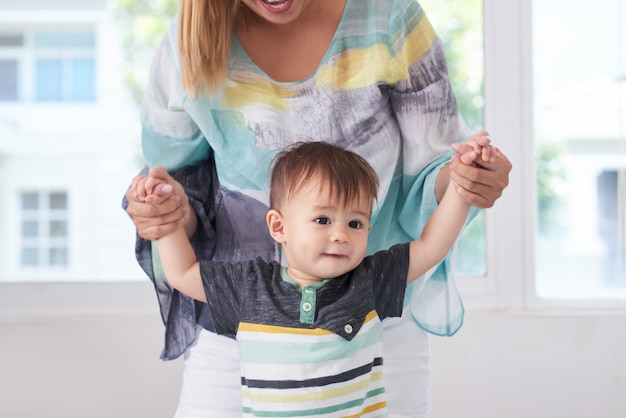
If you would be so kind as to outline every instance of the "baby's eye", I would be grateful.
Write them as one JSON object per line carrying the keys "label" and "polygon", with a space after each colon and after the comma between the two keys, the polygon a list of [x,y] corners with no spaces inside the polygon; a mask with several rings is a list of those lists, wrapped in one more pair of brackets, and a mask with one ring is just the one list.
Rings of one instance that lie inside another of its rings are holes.
{"label": "baby's eye", "polygon": [[317,224],[326,225],[330,224],[330,220],[328,218],[324,217],[320,217],[316,219]]}
{"label": "baby's eye", "polygon": [[362,227],[362,223],[360,221],[354,220],[352,221],[350,221],[348,225],[350,226],[348,227],[355,229],[359,229]]}

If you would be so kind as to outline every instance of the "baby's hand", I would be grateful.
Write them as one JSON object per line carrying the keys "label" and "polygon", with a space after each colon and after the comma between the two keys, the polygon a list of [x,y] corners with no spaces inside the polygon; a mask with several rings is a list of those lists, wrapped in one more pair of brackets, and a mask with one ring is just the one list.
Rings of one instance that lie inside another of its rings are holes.
{"label": "baby's hand", "polygon": [[142,202],[151,201],[150,196],[154,194],[156,190],[157,186],[161,185],[161,194],[165,192],[170,193],[173,187],[160,179],[157,179],[151,176],[137,176],[134,180],[132,186],[133,190],[133,194]]}
{"label": "baby's hand", "polygon": [[456,157],[463,163],[467,165],[475,165],[478,157],[483,161],[492,163],[495,162],[496,156],[496,148],[491,145],[491,139],[487,131],[481,131],[474,134],[464,143],[458,143],[452,144],[452,148],[457,153]]}

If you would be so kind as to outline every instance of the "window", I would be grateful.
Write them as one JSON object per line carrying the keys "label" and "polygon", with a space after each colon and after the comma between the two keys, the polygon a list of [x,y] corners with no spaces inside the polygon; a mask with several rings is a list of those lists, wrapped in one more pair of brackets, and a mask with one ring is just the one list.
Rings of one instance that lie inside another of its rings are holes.
{"label": "window", "polygon": [[35,99],[41,101],[92,101],[94,97],[94,73],[95,69],[93,56],[94,38],[93,33],[82,33],[36,33],[34,37],[35,50],[37,58],[35,64],[36,81],[35,86]]}
{"label": "window", "polygon": [[30,191],[21,193],[21,266],[28,268],[65,268],[69,265],[68,254],[69,244],[68,240],[69,214],[67,193],[62,191],[52,192],[42,192]]}
{"label": "window", "polygon": [[12,33],[0,33],[0,101],[80,102],[92,102],[95,98],[95,36],[92,30],[81,29],[71,30],[60,28],[44,31],[26,26],[17,29]]}
{"label": "window", "polygon": [[[6,58],[0,55],[0,101],[6,100],[11,101],[17,100],[18,70],[18,64],[17,59],[12,59],[7,54]],[[0,50],[7,50],[13,47],[21,47],[23,44],[23,40],[22,36],[16,35],[0,35]]]}
{"label": "window", "polygon": [[578,2],[553,0],[533,2],[534,118],[538,216],[536,240],[537,265],[536,270],[537,294],[544,298],[626,298],[626,0],[600,0],[591,6]]}

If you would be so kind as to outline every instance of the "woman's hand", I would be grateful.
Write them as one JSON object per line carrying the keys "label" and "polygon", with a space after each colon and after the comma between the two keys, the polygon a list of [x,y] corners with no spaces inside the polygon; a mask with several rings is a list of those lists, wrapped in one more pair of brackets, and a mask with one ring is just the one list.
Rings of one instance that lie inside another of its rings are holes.
{"label": "woman's hand", "polygon": [[450,179],[457,183],[457,193],[468,203],[479,208],[489,208],[493,206],[509,183],[509,176],[512,166],[507,157],[497,148],[491,145],[491,139],[487,131],[476,132],[466,143],[456,143],[451,146],[456,153],[451,160],[440,172],[437,178],[435,190],[438,201],[440,200]]}
{"label": "woman's hand", "polygon": [[[508,159],[498,148],[494,148],[489,154],[495,154],[495,158],[486,157],[482,154],[476,154],[470,145],[463,144],[454,144],[453,148],[461,158],[453,158],[448,167],[450,178],[460,186],[457,191],[466,202],[478,208],[489,208],[493,206],[509,183],[509,174],[512,168],[512,164]],[[474,152],[473,164],[468,164],[467,156]]]}
{"label": "woman's hand", "polygon": [[188,236],[192,235],[197,225],[197,218],[189,203],[188,198],[182,186],[171,177],[164,168],[159,166],[150,169],[148,176],[138,176],[134,178],[131,186],[125,195],[128,201],[127,212],[133,221],[140,237],[149,240],[155,240],[169,234],[184,224]]}

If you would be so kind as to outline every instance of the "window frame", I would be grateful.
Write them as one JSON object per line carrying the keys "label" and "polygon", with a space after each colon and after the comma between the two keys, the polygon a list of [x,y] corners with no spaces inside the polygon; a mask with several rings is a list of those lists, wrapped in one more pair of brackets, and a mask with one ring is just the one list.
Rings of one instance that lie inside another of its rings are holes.
{"label": "window frame", "polygon": [[[69,23],[62,30],[53,22],[40,23],[30,22],[23,26],[8,24],[0,30],[3,35],[15,35],[21,37],[22,43],[16,46],[0,46],[0,59],[14,61],[17,65],[17,78],[16,99],[0,99],[0,104],[39,103],[60,104],[58,103],[92,104],[97,101],[96,93],[97,83],[97,40],[96,36],[97,24],[93,20],[91,23]],[[47,61],[58,63],[60,67],[60,98],[42,98],[39,83],[43,74],[39,73],[40,65]],[[80,60],[89,60],[92,66],[91,92],[88,99],[74,97],[72,78],[75,63]],[[69,35],[85,34],[93,36],[93,45],[75,46],[60,45],[56,46],[43,46],[37,45],[37,37],[48,32]]]}
{"label": "window frame", "polygon": [[536,194],[536,168],[534,159],[532,33],[532,1],[514,0],[503,2],[496,0],[484,0],[485,30],[485,125],[492,135],[497,146],[505,152],[513,164],[509,185],[493,208],[487,211],[487,235],[488,283],[492,286],[487,293],[477,294],[475,288],[464,289],[465,283],[461,283],[460,288],[466,306],[482,309],[495,309],[570,312],[594,312],[626,309],[626,299],[552,299],[542,298],[537,295],[535,278]]}
{"label": "window frame", "polygon": [[[69,250],[71,245],[70,234],[72,226],[71,221],[71,209],[69,205],[69,192],[64,189],[55,189],[39,188],[20,191],[19,201],[20,205],[20,242],[19,249],[22,254],[18,262],[19,269],[36,271],[42,269],[53,269],[62,271],[68,269],[71,263],[69,256]],[[23,199],[26,194],[32,194],[37,196],[38,208],[23,208]],[[37,250],[37,258],[36,263],[30,264],[23,259],[23,251],[28,248],[33,248]],[[55,248],[65,250],[64,264],[56,264],[51,256],[51,252]],[[37,234],[33,236],[24,235],[24,222],[35,221],[37,225]],[[62,208],[51,208],[53,194],[63,194],[66,206]],[[58,221],[65,222],[64,234],[59,236],[54,235],[52,223]]]}
{"label": "window frame", "polygon": [[[531,201],[534,195],[533,182],[519,179],[534,179],[534,165],[532,159],[532,92],[531,15],[530,1],[514,0],[504,2],[497,0],[483,0],[484,20],[484,46],[485,68],[484,93],[485,102],[484,125],[494,139],[494,143],[505,153],[513,165],[508,186],[494,207],[486,210],[487,273],[485,277],[456,280],[465,305],[468,309],[523,309],[537,305],[534,296],[534,260],[527,255],[532,254],[534,223]],[[509,222],[514,218],[519,222]]]}
{"label": "window frame", "polygon": [[[484,25],[485,89],[485,126],[494,139],[495,145],[502,149],[513,165],[508,186],[493,208],[486,211],[487,273],[484,277],[465,277],[456,279],[466,308],[472,310],[542,311],[595,313],[601,311],[626,309],[626,300],[617,299],[579,300],[550,300],[537,298],[535,291],[535,196],[535,176],[532,105],[532,49],[531,0],[483,0]],[[154,314],[158,305],[152,285],[146,277],[145,281],[102,283],[44,283],[26,284],[6,283],[0,284],[0,317],[17,316],[108,314]]]}

